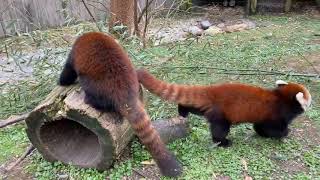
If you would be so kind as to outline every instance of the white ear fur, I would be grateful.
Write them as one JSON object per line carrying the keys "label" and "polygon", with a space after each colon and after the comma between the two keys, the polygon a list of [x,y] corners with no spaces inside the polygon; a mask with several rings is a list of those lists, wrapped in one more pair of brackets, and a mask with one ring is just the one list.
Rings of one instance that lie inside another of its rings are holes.
{"label": "white ear fur", "polygon": [[276,83],[276,85],[287,85],[288,83],[282,80],[277,80]]}
{"label": "white ear fur", "polygon": [[308,100],[307,100],[302,96],[304,96],[302,92],[300,92],[296,94],[296,98],[298,102],[299,102],[301,106],[304,110],[305,112],[307,109],[311,104],[311,98]]}

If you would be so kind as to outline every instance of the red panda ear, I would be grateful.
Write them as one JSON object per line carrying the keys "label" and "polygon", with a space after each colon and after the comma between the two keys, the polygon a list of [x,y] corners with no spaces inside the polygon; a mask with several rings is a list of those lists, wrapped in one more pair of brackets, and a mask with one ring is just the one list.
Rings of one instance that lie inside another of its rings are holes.
{"label": "red panda ear", "polygon": [[277,87],[278,86],[288,85],[288,83],[282,80],[277,80],[276,83]]}

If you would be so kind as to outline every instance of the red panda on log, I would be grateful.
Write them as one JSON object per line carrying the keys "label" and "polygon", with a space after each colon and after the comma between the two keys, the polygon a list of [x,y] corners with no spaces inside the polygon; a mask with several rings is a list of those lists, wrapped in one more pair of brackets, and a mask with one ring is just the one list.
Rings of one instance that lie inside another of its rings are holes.
{"label": "red panda on log", "polygon": [[288,126],[294,118],[305,111],[311,105],[311,96],[308,90],[302,85],[294,83],[288,83],[280,80],[276,82],[277,87],[273,89],[266,89],[250,85],[237,83],[231,83],[202,86],[183,85],[171,84],[165,82],[157,79],[146,70],[142,69],[137,71],[139,81],[147,90],[165,100],[177,103],[179,115],[186,117],[191,113],[203,116],[208,120],[210,127],[213,142],[219,143],[219,146],[231,146],[231,141],[226,138],[229,132],[231,125],[241,123],[253,123],[253,127],[257,134],[263,137],[280,138],[287,136],[289,131]]}
{"label": "red panda on log", "polygon": [[145,146],[150,153],[160,169],[161,173],[165,176],[174,177],[179,176],[182,172],[182,167],[176,158],[166,147],[160,138],[158,133],[151,124],[150,118],[145,110],[143,105],[139,100],[139,84],[136,72],[127,54],[119,44],[110,36],[97,32],[92,32],[81,35],[75,42],[68,57],[59,79],[59,85],[66,86],[73,84],[79,77],[79,82],[85,93],[85,102],[98,110],[105,112],[116,112],[127,119],[130,123],[136,134],[140,140]]}

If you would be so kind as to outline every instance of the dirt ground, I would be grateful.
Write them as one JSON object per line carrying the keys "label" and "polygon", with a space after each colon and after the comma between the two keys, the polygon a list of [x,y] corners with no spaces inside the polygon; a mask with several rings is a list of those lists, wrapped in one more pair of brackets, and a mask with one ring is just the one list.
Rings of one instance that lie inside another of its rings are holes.
{"label": "dirt ground", "polygon": [[[289,69],[287,70],[294,70],[303,73],[313,73],[320,74],[320,52],[315,52],[317,53],[313,53],[301,55],[300,56],[289,59],[287,65],[286,63],[286,67]],[[312,41],[312,43],[320,44],[320,36],[319,39],[316,41]]]}

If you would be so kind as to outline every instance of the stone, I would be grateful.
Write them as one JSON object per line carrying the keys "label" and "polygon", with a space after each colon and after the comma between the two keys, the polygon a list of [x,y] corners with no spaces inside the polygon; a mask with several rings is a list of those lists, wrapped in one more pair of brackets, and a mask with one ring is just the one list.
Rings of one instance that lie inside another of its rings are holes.
{"label": "stone", "polygon": [[203,30],[200,28],[196,26],[193,26],[189,28],[188,31],[190,33],[197,36],[201,36],[203,34]]}
{"label": "stone", "polygon": [[219,28],[225,28],[226,24],[225,26],[225,23],[221,23],[216,26]]}
{"label": "stone", "polygon": [[245,23],[240,23],[242,24],[237,24],[228,26],[225,28],[225,32],[229,32],[228,33],[240,31],[248,29],[249,26]]}
{"label": "stone", "polygon": [[58,180],[65,180],[69,179],[69,175],[67,174],[58,174],[57,177],[58,175]]}
{"label": "stone", "polygon": [[224,0],[223,2],[223,6],[226,7],[228,6],[228,0]]}
{"label": "stone", "polygon": [[216,26],[213,26],[209,27],[206,31],[205,29],[204,34],[209,35],[214,35],[219,34],[224,32],[222,29]]}
{"label": "stone", "polygon": [[247,20],[243,20],[243,23],[247,24],[248,28],[247,26],[247,29],[252,29],[256,28],[256,23],[252,22],[254,21]]}
{"label": "stone", "polygon": [[230,0],[229,5],[230,7],[234,7],[236,3],[235,4],[235,0]]}
{"label": "stone", "polygon": [[207,20],[202,21],[200,22],[200,26],[203,30],[207,30],[212,24]]}

